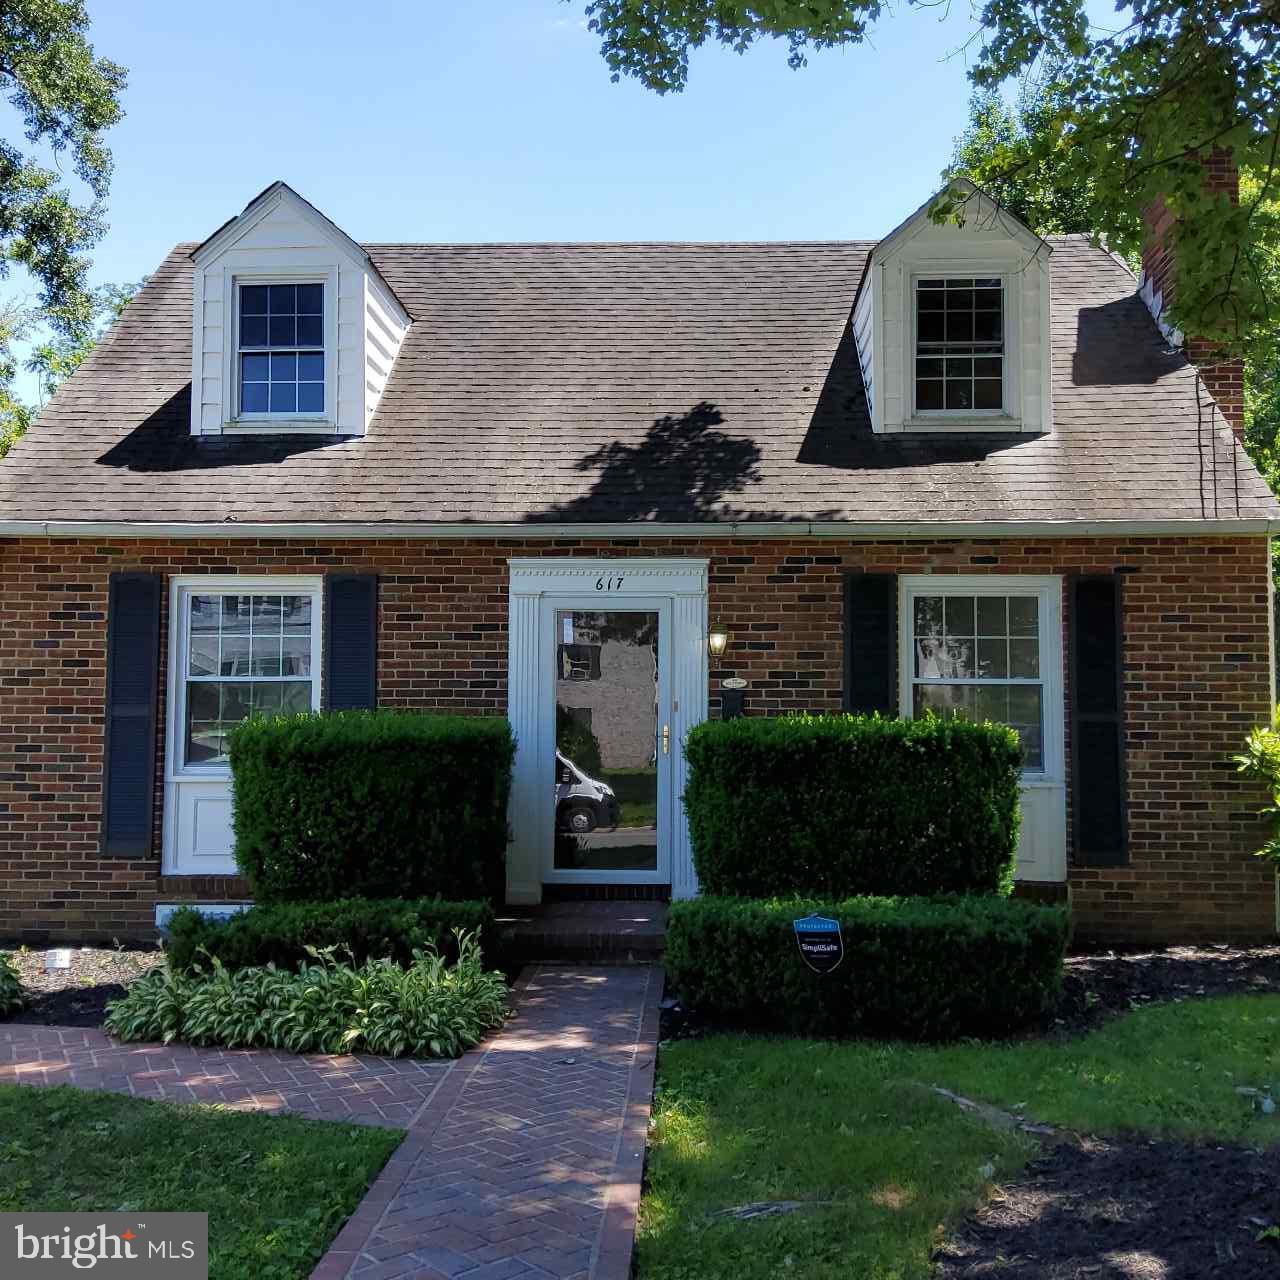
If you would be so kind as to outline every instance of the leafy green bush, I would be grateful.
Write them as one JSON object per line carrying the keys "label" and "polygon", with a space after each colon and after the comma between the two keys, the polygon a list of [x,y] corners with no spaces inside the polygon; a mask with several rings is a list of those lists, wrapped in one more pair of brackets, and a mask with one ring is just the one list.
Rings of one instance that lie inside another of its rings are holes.
{"label": "leafy green bush", "polygon": [[507,1008],[507,989],[500,973],[485,971],[475,935],[461,935],[457,940],[458,959],[452,967],[437,951],[418,952],[407,969],[388,960],[371,960],[358,967],[334,961],[331,952],[293,972],[269,966],[230,970],[215,959],[210,969],[182,973],[170,966],[150,972],[132,984],[123,998],[109,1005],[103,1028],[126,1041],[180,1040],[199,1045],[278,1048],[293,1052],[351,1053],[365,1052],[389,1056],[456,1057],[480,1041],[485,1032],[502,1024]]}
{"label": "leafy green bush", "polygon": [[1271,819],[1273,826],[1272,836],[1256,851],[1257,855],[1272,862],[1280,871],[1280,717],[1272,725],[1255,728],[1246,741],[1245,751],[1233,758],[1239,773],[1265,783],[1272,797],[1272,804],[1261,810],[1261,815]]}
{"label": "leafy green bush", "polygon": [[506,811],[515,741],[505,719],[378,710],[251,718],[236,725],[230,736],[230,759],[234,782],[235,858],[259,902],[438,896],[451,900],[496,899],[503,889],[503,862],[507,837]]}
{"label": "leafy green bush", "polygon": [[858,894],[1009,893],[1012,887],[1019,823],[1020,745],[1015,731],[1002,726],[932,718],[912,721],[850,716],[791,716],[704,722],[689,733],[685,750],[691,771],[684,797],[697,873],[704,893],[761,897],[805,892],[836,899]]}
{"label": "leafy green bush", "polygon": [[7,1016],[23,1007],[26,999],[16,970],[7,954],[0,952],[0,1017]]}
{"label": "leafy green bush", "polygon": [[[806,1035],[875,1035],[919,1040],[1005,1034],[1047,1012],[1060,989],[1069,921],[1064,909],[997,897],[855,898],[833,904],[814,900],[754,900],[705,897],[672,904],[668,920],[665,959],[669,979],[683,1004],[714,1020]],[[840,920],[845,958],[832,972],[821,975],[810,970],[799,954],[792,922],[813,912]]]}
{"label": "leafy green bush", "polygon": [[257,905],[229,917],[211,918],[188,906],[174,913],[168,923],[168,961],[182,971],[215,958],[229,970],[270,964],[295,970],[318,950],[337,945],[358,964],[373,959],[390,959],[403,966],[412,963],[414,952],[436,949],[450,959],[456,959],[456,930],[477,935],[483,954],[491,959],[496,943],[493,908],[487,901],[448,902],[435,897],[411,901],[347,899],[331,902],[298,902]]}

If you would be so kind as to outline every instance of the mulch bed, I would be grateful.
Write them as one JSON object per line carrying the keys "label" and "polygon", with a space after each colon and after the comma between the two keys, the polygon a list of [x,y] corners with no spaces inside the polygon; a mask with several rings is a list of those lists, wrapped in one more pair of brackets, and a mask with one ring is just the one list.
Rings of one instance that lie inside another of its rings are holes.
{"label": "mulch bed", "polygon": [[104,1017],[107,1003],[123,995],[127,984],[163,962],[163,953],[157,949],[137,950],[86,947],[70,949],[71,968],[46,971],[46,950],[12,950],[8,953],[28,996],[27,1004],[6,1021],[15,1023],[85,1027],[99,1027]]}
{"label": "mulch bed", "polygon": [[1178,1142],[1106,1142],[1090,1140],[1063,1142],[1029,1165],[1025,1179],[1004,1187],[937,1251],[935,1257],[942,1280],[975,1280],[979,1277],[1021,1280],[1272,1280],[1280,1274],[1280,1242],[1263,1234],[1280,1222],[1280,1149],[1259,1152],[1237,1147],[1210,1147]]}

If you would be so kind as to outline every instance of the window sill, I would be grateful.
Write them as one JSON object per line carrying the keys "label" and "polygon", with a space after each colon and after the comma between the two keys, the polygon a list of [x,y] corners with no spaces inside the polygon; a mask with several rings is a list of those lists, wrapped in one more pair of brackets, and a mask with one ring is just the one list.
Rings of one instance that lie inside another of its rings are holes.
{"label": "window sill", "polygon": [[332,422],[326,418],[297,416],[299,417],[233,419],[223,424],[222,430],[223,434],[305,434],[328,435],[354,434],[342,431]]}
{"label": "window sill", "polygon": [[974,433],[985,432],[1020,433],[1024,430],[1022,421],[1003,414],[977,414],[970,416],[940,414],[936,416],[920,415],[903,420],[903,430],[908,432],[935,433],[955,432]]}

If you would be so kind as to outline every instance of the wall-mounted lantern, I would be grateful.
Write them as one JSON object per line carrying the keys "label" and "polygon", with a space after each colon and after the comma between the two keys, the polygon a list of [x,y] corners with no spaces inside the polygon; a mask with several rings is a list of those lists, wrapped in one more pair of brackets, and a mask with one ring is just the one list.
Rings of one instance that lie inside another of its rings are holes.
{"label": "wall-mounted lantern", "polygon": [[708,633],[708,652],[714,658],[720,658],[725,654],[731,639],[731,634],[723,624],[713,623],[710,627]]}

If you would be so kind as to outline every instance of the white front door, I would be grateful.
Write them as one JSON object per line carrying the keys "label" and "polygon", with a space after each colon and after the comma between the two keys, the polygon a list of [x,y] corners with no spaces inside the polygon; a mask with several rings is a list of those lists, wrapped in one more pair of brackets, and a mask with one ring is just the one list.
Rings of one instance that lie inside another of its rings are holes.
{"label": "white front door", "polygon": [[1055,576],[983,576],[921,575],[899,577],[900,714],[908,718],[931,712],[1006,723],[1019,731],[1025,758],[1021,789],[1022,815],[1015,874],[1018,881],[1061,882],[1066,880],[1066,819],[1061,610],[1062,579]]}
{"label": "white front door", "polygon": [[706,560],[576,560],[548,558],[511,561],[509,713],[517,743],[510,810],[512,840],[507,859],[508,902],[540,902],[543,884],[669,884],[677,898],[696,894],[686,821],[679,799],[686,783],[683,738],[707,713]]}
{"label": "white front door", "polygon": [[235,873],[231,775],[226,752],[226,736],[232,725],[254,712],[288,714],[320,707],[322,584],[320,578],[191,576],[172,579],[170,600],[163,871],[170,875],[226,875]]}

